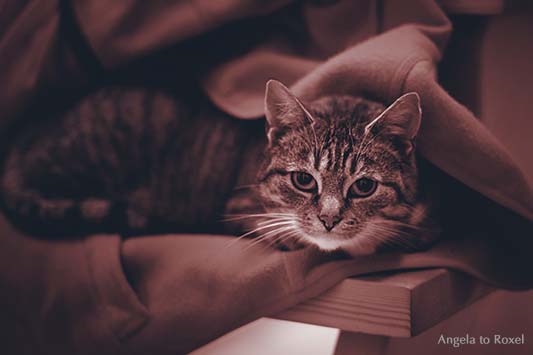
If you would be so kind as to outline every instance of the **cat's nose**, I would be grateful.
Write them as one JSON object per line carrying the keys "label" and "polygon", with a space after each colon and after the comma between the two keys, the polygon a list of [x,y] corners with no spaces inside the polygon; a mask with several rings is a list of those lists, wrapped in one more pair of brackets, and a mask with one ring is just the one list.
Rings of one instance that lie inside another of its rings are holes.
{"label": "cat's nose", "polygon": [[335,225],[339,223],[341,219],[341,216],[337,214],[320,214],[318,217],[320,221],[321,221],[328,232],[332,230],[333,229]]}

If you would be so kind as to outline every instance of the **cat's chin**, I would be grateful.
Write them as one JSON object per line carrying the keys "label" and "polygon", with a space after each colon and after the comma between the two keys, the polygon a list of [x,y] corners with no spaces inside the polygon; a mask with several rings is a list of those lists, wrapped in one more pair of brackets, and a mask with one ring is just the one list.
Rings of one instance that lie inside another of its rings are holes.
{"label": "cat's chin", "polygon": [[325,237],[318,237],[306,236],[305,239],[308,243],[313,245],[315,246],[319,249],[323,251],[334,251],[340,249],[342,245],[343,240],[337,240]]}
{"label": "cat's chin", "polygon": [[330,252],[341,250],[347,253],[352,256],[360,256],[374,254],[376,251],[376,245],[372,245],[371,243],[363,243],[356,238],[344,239],[340,239],[332,237],[326,236],[315,236],[305,235],[303,238],[304,241],[316,247],[321,251]]}

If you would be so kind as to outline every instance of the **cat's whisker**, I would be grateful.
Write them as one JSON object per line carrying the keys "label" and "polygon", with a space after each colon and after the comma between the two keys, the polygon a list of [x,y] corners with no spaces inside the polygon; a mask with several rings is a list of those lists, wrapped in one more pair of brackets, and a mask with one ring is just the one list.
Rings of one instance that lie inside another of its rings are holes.
{"label": "cat's whisker", "polygon": [[397,228],[393,227],[389,227],[381,225],[377,225],[376,228],[380,229],[383,231],[391,233],[398,236],[407,237],[411,237],[413,236],[412,232],[407,231],[403,230],[398,227]]}
{"label": "cat's whisker", "polygon": [[376,233],[369,235],[369,240],[372,241],[377,241],[377,244],[383,243],[382,244],[394,246],[399,244],[394,242],[393,242],[391,238],[391,235],[387,234],[385,235],[375,234]]}
{"label": "cat's whisker", "polygon": [[287,234],[293,233],[298,231],[296,223],[291,224],[293,225],[283,226],[279,227],[271,231],[262,234],[257,237],[256,238],[257,243],[266,239],[272,239],[272,242],[268,244],[270,246],[277,240],[278,240],[283,237]]}
{"label": "cat's whisker", "polygon": [[271,245],[279,241],[284,240],[286,239],[288,235],[292,235],[291,234],[296,232],[297,231],[293,228],[287,228],[286,230],[279,232],[279,235],[274,235],[274,237],[269,245]]}
{"label": "cat's whisker", "polygon": [[376,231],[379,233],[375,233],[371,235],[373,237],[382,241],[391,241],[393,237],[394,238],[399,238],[397,234],[393,232],[389,231],[385,231],[381,230],[383,231]]}
{"label": "cat's whisker", "polygon": [[[240,240],[245,238],[253,234],[264,230],[266,233],[258,236],[254,239],[259,240],[264,239],[275,232],[279,232],[283,228],[296,225],[298,218],[292,214],[288,213],[259,213],[257,214],[241,215],[237,215],[229,220],[235,220],[251,218],[262,219],[266,219],[256,223],[256,228],[245,233],[239,236],[229,243],[228,243],[227,247],[230,247],[236,243]],[[268,231],[269,228],[273,228],[276,227],[273,231]]]}
{"label": "cat's whisker", "polygon": [[288,237],[290,237],[296,234],[298,234],[301,232],[297,229],[295,228],[291,228],[293,229],[287,233],[283,235],[279,236],[279,239],[284,239]]}
{"label": "cat's whisker", "polygon": [[385,244],[393,246],[398,246],[408,248],[412,248],[416,245],[406,240],[404,240],[400,238],[395,237],[393,238],[386,238],[388,239],[384,240]]}
{"label": "cat's whisker", "polygon": [[247,232],[240,236],[239,237],[239,238],[243,238],[247,236],[251,235],[259,231],[274,227],[280,226],[284,226],[293,224],[293,222],[291,221],[285,221],[283,222],[277,222],[265,225],[260,226],[252,230]]}
{"label": "cat's whisker", "polygon": [[391,237],[398,236],[402,235],[402,232],[396,229],[386,228],[385,228],[381,226],[376,226],[373,228],[373,232],[378,233],[383,233],[381,234],[376,234],[385,237]]}
{"label": "cat's whisker", "polygon": [[271,231],[269,231],[265,233],[258,237],[258,238],[262,238],[265,239],[270,236],[273,235],[289,230],[293,227],[290,226],[286,226],[288,227],[281,227]]}
{"label": "cat's whisker", "polygon": [[294,221],[294,218],[279,218],[279,217],[277,218],[267,219],[263,221],[260,221],[256,223],[259,226],[264,225],[273,222],[290,221]]}
{"label": "cat's whisker", "polygon": [[396,228],[391,227],[378,224],[374,226],[373,231],[374,233],[370,234],[370,237],[391,246],[401,246],[409,248],[414,248],[415,244],[411,238],[409,238],[413,236],[411,234]]}
{"label": "cat's whisker", "polygon": [[285,226],[290,224],[293,222],[286,221],[284,222],[279,222],[273,223],[266,225],[260,226],[241,235],[237,237],[226,245],[226,249],[234,245],[240,241],[241,240],[257,232],[265,229],[274,227],[279,226]]}
{"label": "cat's whisker", "polygon": [[273,240],[270,244],[269,242],[269,246],[271,246],[276,243],[283,242],[292,238],[298,235],[299,233],[299,231],[294,229],[295,230],[290,231],[287,233],[281,235],[274,239]]}
{"label": "cat's whisker", "polygon": [[277,229],[264,234],[257,237],[243,250],[247,250],[259,244],[269,238],[270,235],[283,232],[289,230],[290,230],[291,227],[281,227]]}
{"label": "cat's whisker", "polygon": [[421,225],[416,225],[404,222],[398,221],[388,221],[383,224],[390,225],[395,225],[398,227],[400,227],[415,231],[419,231],[428,230],[428,228]]}
{"label": "cat's whisker", "polygon": [[272,213],[266,213],[262,214],[243,214],[229,215],[225,215],[228,216],[220,221],[225,222],[230,221],[234,221],[246,219],[259,218],[280,217],[290,217],[294,216],[292,214]]}

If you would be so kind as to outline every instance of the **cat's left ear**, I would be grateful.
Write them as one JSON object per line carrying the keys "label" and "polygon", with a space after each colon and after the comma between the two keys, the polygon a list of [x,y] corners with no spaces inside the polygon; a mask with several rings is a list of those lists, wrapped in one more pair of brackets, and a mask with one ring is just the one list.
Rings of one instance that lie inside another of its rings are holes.
{"label": "cat's left ear", "polygon": [[266,85],[265,102],[265,113],[268,125],[268,138],[269,142],[273,141],[277,133],[281,132],[298,122],[302,122],[309,121],[312,125],[313,121],[312,116],[302,103],[287,87],[277,80],[269,80]]}
{"label": "cat's left ear", "polygon": [[375,119],[370,122],[365,128],[365,133],[372,131],[379,131],[384,134],[396,136],[406,143],[406,153],[409,154],[412,150],[414,146],[414,141],[420,128],[422,111],[421,108],[419,95],[415,92],[411,92],[403,95],[394,102],[388,107]]}

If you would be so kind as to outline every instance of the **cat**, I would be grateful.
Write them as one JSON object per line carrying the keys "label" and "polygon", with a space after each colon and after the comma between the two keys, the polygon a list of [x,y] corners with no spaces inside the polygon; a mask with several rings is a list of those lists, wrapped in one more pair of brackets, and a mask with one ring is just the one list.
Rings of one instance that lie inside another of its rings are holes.
{"label": "cat", "polygon": [[388,106],[362,97],[326,96],[305,104],[280,82],[271,79],[267,84],[265,99],[266,134],[260,121],[237,120],[216,109],[209,101],[200,99],[194,105],[162,92],[140,89],[108,88],[88,97],[61,118],[44,122],[41,127],[26,130],[15,142],[5,161],[2,179],[3,204],[9,215],[41,230],[71,233],[77,228],[87,233],[105,228],[126,233],[169,230],[174,231],[216,231],[220,228],[288,249],[310,245],[325,251],[341,250],[351,255],[372,254],[384,249],[418,250],[431,245],[439,233],[428,232],[428,205],[420,199],[415,148],[415,141],[421,119],[420,99],[416,93],[407,93]]}
{"label": "cat", "polygon": [[16,137],[5,160],[2,179],[3,204],[8,215],[21,227],[34,234],[51,235],[118,231],[133,234],[145,231],[160,232],[179,230],[208,232],[215,228],[215,222],[224,210],[224,202],[233,189],[238,172],[238,165],[249,141],[254,138],[253,132],[261,133],[260,123],[234,119],[217,110],[205,98],[191,94],[184,99],[164,90],[124,87],[111,87],[102,89],[84,98],[65,114],[34,121]]}
{"label": "cat", "polygon": [[[421,120],[420,97],[415,93],[407,93],[387,107],[380,103],[360,97],[342,96],[329,96],[304,104],[280,82],[268,81],[265,99],[265,111],[268,130],[263,164],[259,169],[255,188],[263,213],[247,214],[243,211],[242,220],[249,218],[262,221],[247,227],[262,238],[285,242],[295,240],[300,244],[309,244],[325,251],[343,250],[351,255],[368,255],[384,249],[419,250],[430,246],[440,235],[430,214],[428,201],[422,198],[419,187],[415,143]],[[254,208],[250,203],[244,210]]]}

